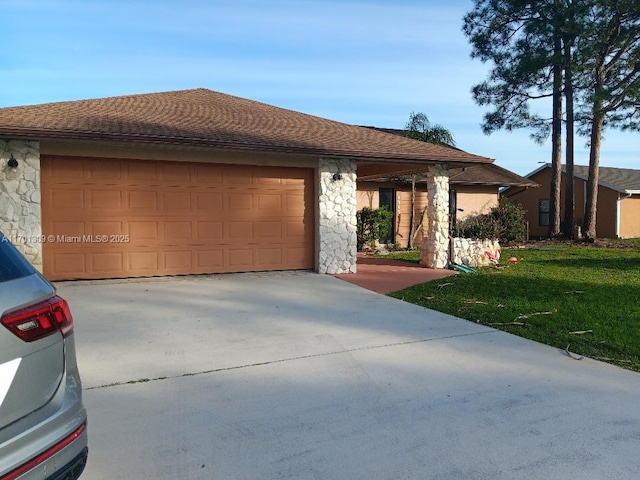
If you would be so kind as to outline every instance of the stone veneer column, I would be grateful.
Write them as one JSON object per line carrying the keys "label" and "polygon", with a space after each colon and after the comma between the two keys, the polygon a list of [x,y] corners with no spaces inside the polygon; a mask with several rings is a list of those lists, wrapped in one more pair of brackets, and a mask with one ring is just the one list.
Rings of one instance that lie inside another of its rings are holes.
{"label": "stone veneer column", "polygon": [[[357,242],[356,197],[356,165],[354,161],[343,159],[329,159],[321,158],[319,162],[318,189],[318,230],[317,234],[318,272],[325,274],[356,273]],[[341,178],[334,179],[337,173]]]}
{"label": "stone veneer column", "polygon": [[[38,270],[42,271],[42,247],[40,175],[40,147],[38,141],[7,140],[0,140],[0,229],[4,233]],[[18,161],[18,166],[14,168],[7,166],[11,155]]]}
{"label": "stone veneer column", "polygon": [[449,261],[449,181],[448,168],[446,164],[437,164],[430,167],[427,174],[427,193],[428,197],[427,216],[427,230],[421,245],[420,263],[430,268],[447,268]]}

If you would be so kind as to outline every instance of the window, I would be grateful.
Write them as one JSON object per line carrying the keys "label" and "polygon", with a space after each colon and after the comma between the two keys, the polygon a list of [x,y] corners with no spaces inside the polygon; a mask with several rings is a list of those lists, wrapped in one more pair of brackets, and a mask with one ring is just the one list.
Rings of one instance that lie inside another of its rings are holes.
{"label": "window", "polygon": [[449,215],[450,231],[452,231],[456,224],[457,220],[457,210],[458,212],[457,203],[457,193],[455,189],[449,189]]}
{"label": "window", "polygon": [[383,188],[379,188],[379,208],[385,208],[394,215],[392,216],[390,222],[391,224],[386,238],[380,238],[381,243],[393,243],[395,238],[394,224],[395,212],[395,190],[392,188]]}
{"label": "window", "polygon": [[539,202],[539,226],[550,226],[550,199],[540,199]]}

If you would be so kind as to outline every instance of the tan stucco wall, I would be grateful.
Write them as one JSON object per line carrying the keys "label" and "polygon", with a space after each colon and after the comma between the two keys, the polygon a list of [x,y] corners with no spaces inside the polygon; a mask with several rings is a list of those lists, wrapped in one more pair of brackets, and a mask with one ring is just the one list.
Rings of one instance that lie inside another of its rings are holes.
{"label": "tan stucco wall", "polygon": [[464,211],[458,210],[456,214],[457,220],[463,220],[472,216],[489,213],[491,209],[498,205],[499,196],[498,187],[492,186],[478,186],[456,185],[451,184],[450,189],[457,191],[457,208]]}
{"label": "tan stucco wall", "polygon": [[[548,233],[548,227],[539,225],[538,200],[550,198],[550,179],[551,171],[547,168],[530,177],[532,181],[540,184],[540,188],[533,188],[521,191],[517,187],[507,192],[507,197],[511,200],[522,205],[527,212],[526,218],[529,223],[529,233],[531,237],[545,237]],[[618,197],[618,193],[608,188],[600,186],[598,190],[598,199],[596,225],[597,236],[603,238],[614,238],[616,234],[616,204]],[[586,181],[575,177],[574,183],[575,201],[575,214],[576,224],[582,226],[585,212],[585,201]],[[563,173],[561,187],[561,221],[563,221],[565,197],[565,186]],[[622,220],[623,225],[625,220]]]}
{"label": "tan stucco wall", "polygon": [[628,198],[622,198],[620,201],[620,237],[625,238],[635,238],[640,237],[640,195],[635,195]]}
{"label": "tan stucco wall", "polygon": [[598,237],[607,238],[616,238],[616,224],[618,192],[603,187],[599,187],[598,192],[596,223],[596,232]]}
{"label": "tan stucco wall", "polygon": [[[395,196],[396,210],[394,219],[395,241],[403,247],[408,247],[411,216],[411,186],[385,183],[367,182],[358,182],[357,201],[357,210],[367,207],[375,209],[379,208],[379,188],[393,188],[395,191]],[[420,214],[423,213],[427,204],[427,198],[426,185],[422,184],[416,186],[415,211],[415,221],[416,227],[420,222]],[[422,234],[418,234],[413,245],[420,245]]]}
{"label": "tan stucco wall", "polygon": [[358,182],[357,187],[357,192],[356,196],[357,200],[357,210],[360,210],[365,207],[376,209],[379,207],[379,188],[388,185],[369,182]]}

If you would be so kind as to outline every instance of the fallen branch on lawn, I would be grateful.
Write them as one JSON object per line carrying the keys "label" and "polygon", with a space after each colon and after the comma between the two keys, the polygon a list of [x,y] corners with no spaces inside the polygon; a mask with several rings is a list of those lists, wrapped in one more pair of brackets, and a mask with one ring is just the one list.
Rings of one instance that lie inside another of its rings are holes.
{"label": "fallen branch on lawn", "polygon": [[463,299],[464,303],[473,304],[479,304],[486,305],[489,303],[482,301],[481,301],[474,299]]}
{"label": "fallen branch on lawn", "polygon": [[442,283],[444,284],[439,284],[436,286],[440,289],[446,286],[449,286],[454,284],[452,283]]}
{"label": "fallen branch on lawn", "polygon": [[555,310],[544,312],[536,312],[528,314],[521,314],[514,320],[518,321],[517,320],[529,318],[533,316],[546,315],[551,315],[557,312],[557,310],[553,309]]}
{"label": "fallen branch on lawn", "polygon": [[530,326],[529,324],[521,322],[513,321],[514,322],[494,323],[490,323],[487,325],[494,326]]}
{"label": "fallen branch on lawn", "polygon": [[582,294],[586,292],[584,291],[580,291],[577,290],[573,291],[566,291],[563,293],[568,294]]}
{"label": "fallen branch on lawn", "polygon": [[574,335],[581,335],[589,333],[593,333],[593,330],[581,330],[583,331],[578,331],[568,332],[569,334]]}
{"label": "fallen branch on lawn", "polygon": [[609,362],[628,363],[632,363],[632,361],[630,360],[617,359],[613,358],[605,357],[589,357],[589,358],[600,361]]}

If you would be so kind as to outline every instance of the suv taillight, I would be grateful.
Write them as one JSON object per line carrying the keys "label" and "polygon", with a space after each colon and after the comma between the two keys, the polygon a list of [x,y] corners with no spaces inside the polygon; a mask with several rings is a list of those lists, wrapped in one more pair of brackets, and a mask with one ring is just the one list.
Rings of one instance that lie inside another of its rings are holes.
{"label": "suv taillight", "polygon": [[54,296],[48,300],[4,315],[0,318],[0,322],[13,333],[24,341],[29,342],[37,340],[59,331],[65,338],[73,332],[73,322],[70,310],[66,301],[58,296]]}

